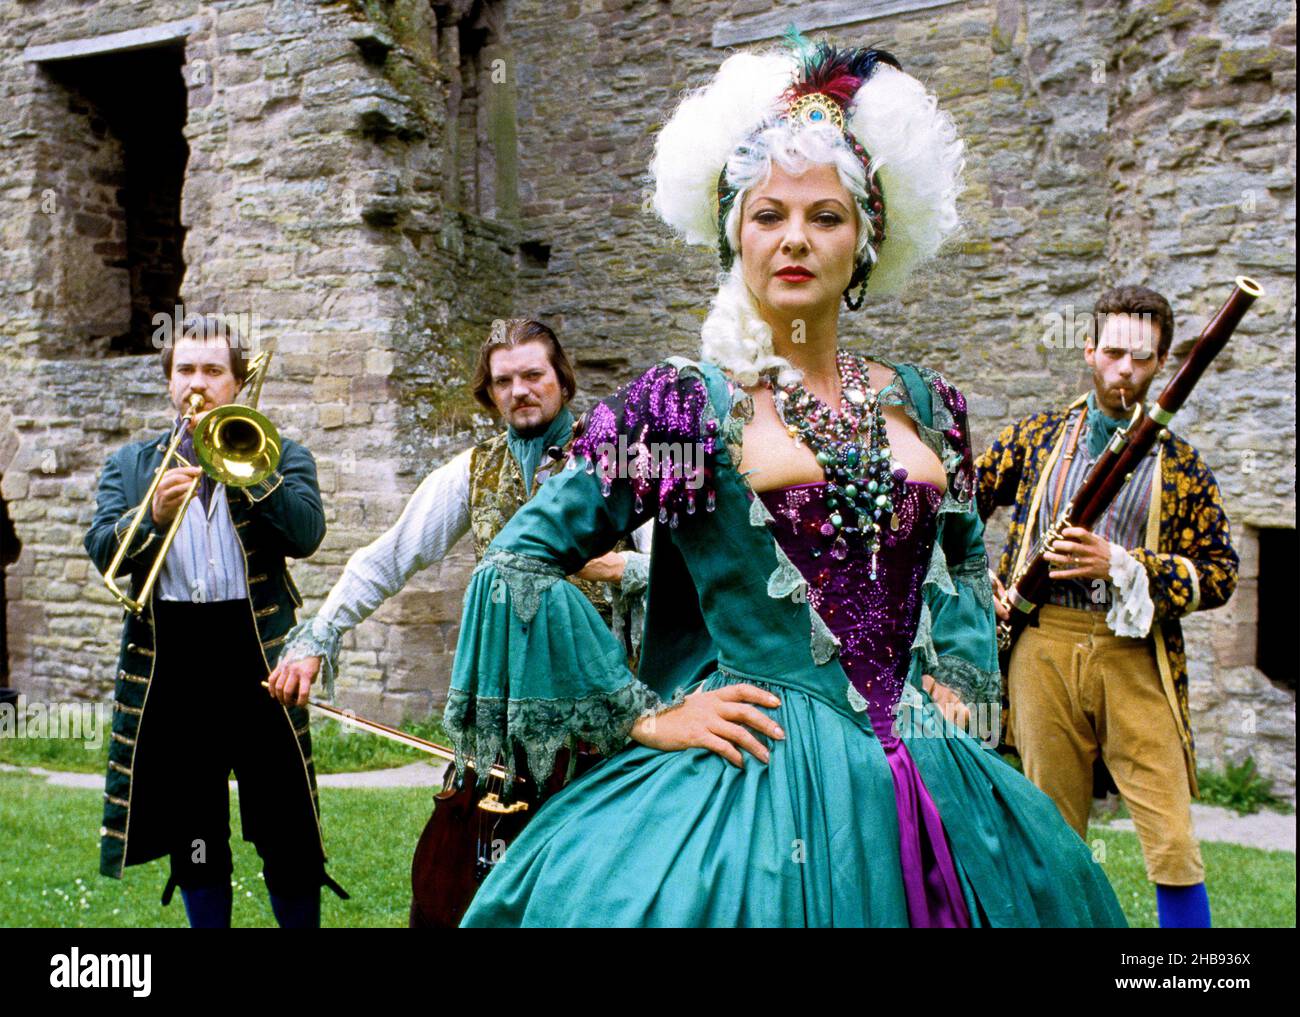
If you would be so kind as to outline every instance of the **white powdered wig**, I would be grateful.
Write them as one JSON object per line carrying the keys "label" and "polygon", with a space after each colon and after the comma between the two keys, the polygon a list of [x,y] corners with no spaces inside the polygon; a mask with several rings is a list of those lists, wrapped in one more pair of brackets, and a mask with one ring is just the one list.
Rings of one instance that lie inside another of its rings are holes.
{"label": "white powdered wig", "polygon": [[[782,96],[799,70],[795,58],[783,53],[741,54],[726,59],[711,83],[686,97],[659,135],[650,169],[655,182],[654,206],[659,216],[687,242],[717,249],[717,180],[725,165],[730,185],[741,188],[725,225],[732,250],[738,250],[739,217],[746,190],[766,180],[774,160],[796,175],[812,164],[835,164],[846,188],[857,197],[866,193],[861,165],[836,130],[778,125],[759,131],[782,113]],[[873,297],[898,292],[914,268],[935,253],[959,223],[956,206],[964,149],[951,119],[916,79],[882,62],[855,95],[846,125],[869,154],[884,197],[886,239],[877,251],[866,234],[858,237],[858,251],[874,262],[866,292]],[[743,385],[757,384],[759,372],[776,367],[784,384],[796,381],[800,373],[774,353],[770,328],[760,319],[756,302],[744,282],[738,258],[722,282],[702,329],[703,357],[731,370]],[[867,221],[855,206],[860,226]]]}

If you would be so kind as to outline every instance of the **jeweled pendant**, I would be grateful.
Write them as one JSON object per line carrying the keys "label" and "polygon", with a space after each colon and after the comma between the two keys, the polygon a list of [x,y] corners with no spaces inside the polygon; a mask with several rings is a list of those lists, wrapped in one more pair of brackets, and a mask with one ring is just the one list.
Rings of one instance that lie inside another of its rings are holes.
{"label": "jeweled pendant", "polygon": [[[846,558],[848,554],[848,546],[847,542],[843,536],[838,536],[832,546],[830,552],[831,556],[837,560],[842,560]],[[873,579],[875,578],[873,571]]]}

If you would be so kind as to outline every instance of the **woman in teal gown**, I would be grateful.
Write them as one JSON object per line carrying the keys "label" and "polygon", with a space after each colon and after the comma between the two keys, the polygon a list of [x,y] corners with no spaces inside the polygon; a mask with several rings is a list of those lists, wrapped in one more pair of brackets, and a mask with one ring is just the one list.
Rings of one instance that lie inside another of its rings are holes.
{"label": "woman in teal gown", "polygon": [[[667,359],[586,415],[570,461],[493,541],[468,587],[445,723],[460,754],[482,761],[525,757],[532,777],[545,779],[562,744],[593,742],[608,758],[549,800],[484,881],[463,923],[467,926],[1121,926],[1124,920],[1100,866],[1046,797],[992,751],[999,694],[992,602],[973,481],[964,398],[939,373],[839,349],[838,302],[896,288],[953,228],[962,149],[949,120],[886,53],[805,46],[794,52],[731,57],[708,88],[686,99],[660,137],[655,159],[656,208],[687,240],[718,243],[726,275],[704,328],[704,357]],[[621,648],[586,600],[563,579],[649,518],[657,518],[640,671],[630,674]],[[983,742],[940,715],[973,720]]]}

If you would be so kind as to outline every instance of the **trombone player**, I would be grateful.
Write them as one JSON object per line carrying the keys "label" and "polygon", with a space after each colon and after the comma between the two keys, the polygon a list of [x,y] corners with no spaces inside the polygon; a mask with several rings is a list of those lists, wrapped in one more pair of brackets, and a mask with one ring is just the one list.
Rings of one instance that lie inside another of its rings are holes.
{"label": "trombone player", "polygon": [[[222,441],[202,425],[214,409],[232,403],[252,372],[258,377],[249,387],[259,392],[266,354],[252,369],[242,338],[228,321],[209,315],[200,330],[180,329],[162,351],[162,368],[177,417],[171,433],[126,445],[109,458],[102,472],[95,515],[84,541],[88,553],[127,610],[117,670],[101,844],[101,873],[120,879],[126,867],[168,855],[171,868],[163,905],[179,885],[191,927],[229,927],[232,912],[228,777],[233,769],[238,781],[243,834],[258,850],[273,912],[280,927],[318,927],[322,884],[344,894],[326,874],[306,710],[284,708],[261,689],[302,602],[284,562],[312,555],[324,537],[325,525],[314,460],[302,445],[278,438],[266,418],[244,414],[229,432],[279,451],[253,472],[230,451],[230,471],[222,471]],[[121,573],[130,578],[134,601],[115,586]],[[196,447],[223,484],[196,465]]]}

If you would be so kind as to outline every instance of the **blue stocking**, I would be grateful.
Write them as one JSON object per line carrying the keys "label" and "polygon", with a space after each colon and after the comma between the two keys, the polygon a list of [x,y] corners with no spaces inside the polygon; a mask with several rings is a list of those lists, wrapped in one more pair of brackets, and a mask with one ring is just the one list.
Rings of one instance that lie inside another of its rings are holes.
{"label": "blue stocking", "polygon": [[320,904],[319,889],[308,895],[291,897],[269,893],[272,910],[280,928],[320,928]]}
{"label": "blue stocking", "polygon": [[1204,882],[1189,886],[1156,885],[1156,890],[1159,924],[1160,928],[1211,928],[1211,917],[1207,891]]}
{"label": "blue stocking", "polygon": [[229,881],[221,885],[213,885],[188,888],[182,887],[181,892],[188,920],[191,928],[231,928],[232,892]]}

